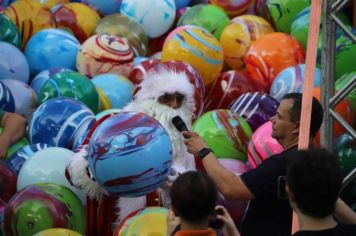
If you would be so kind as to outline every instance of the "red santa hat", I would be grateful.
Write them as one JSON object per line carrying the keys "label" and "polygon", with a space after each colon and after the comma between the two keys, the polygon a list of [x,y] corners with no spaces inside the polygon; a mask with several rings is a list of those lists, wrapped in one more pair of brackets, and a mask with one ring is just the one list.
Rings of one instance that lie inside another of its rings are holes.
{"label": "red santa hat", "polygon": [[195,89],[193,84],[189,80],[188,76],[183,72],[178,72],[164,68],[160,68],[159,70],[155,71],[150,71],[143,77],[143,81],[137,86],[134,92],[134,99],[136,102],[143,101],[147,99],[154,99],[158,101],[159,97],[167,93],[170,94],[178,92],[186,96],[186,100],[183,106],[188,106],[189,110],[193,113],[196,109],[194,95]]}

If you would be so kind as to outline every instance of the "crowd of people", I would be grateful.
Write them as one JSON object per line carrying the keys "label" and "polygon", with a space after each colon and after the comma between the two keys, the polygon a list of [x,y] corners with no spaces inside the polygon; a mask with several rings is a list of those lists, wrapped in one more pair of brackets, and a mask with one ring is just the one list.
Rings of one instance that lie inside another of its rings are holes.
{"label": "crowd of people", "polygon": [[[171,174],[158,191],[164,206],[171,209],[168,217],[169,235],[216,235],[220,232],[228,236],[243,235],[291,235],[293,210],[297,213],[301,229],[293,235],[356,235],[356,215],[339,197],[342,181],[338,159],[335,155],[323,149],[316,149],[311,146],[308,150],[297,151],[302,103],[302,94],[298,93],[286,94],[279,105],[276,115],[272,117],[272,136],[285,148],[282,153],[271,156],[257,167],[238,176],[223,167],[209,147],[199,135],[191,130],[193,113],[195,108],[194,97],[194,88],[185,74],[167,70],[163,70],[158,73],[148,73],[141,84],[132,102],[122,110],[127,111],[141,111],[157,119],[167,131],[171,139],[173,147],[173,162]],[[67,176],[73,185],[82,188],[88,197],[87,208],[87,222],[86,235],[112,235],[112,225],[117,224],[131,212],[147,204],[149,197],[123,198],[108,196],[87,171],[86,148],[85,144],[68,165]],[[26,121],[20,116],[13,113],[1,112],[1,126],[5,128],[0,136],[1,147],[0,152],[1,157],[6,156],[8,146],[23,136],[26,128]],[[227,209],[222,206],[216,206],[218,191],[227,199],[235,199],[249,201],[243,221],[238,231]],[[323,108],[317,99],[313,98],[312,106],[309,144],[313,144],[313,140],[323,121]],[[171,121],[175,116],[180,116],[186,124],[188,131],[179,132]],[[197,171],[194,156],[201,161],[205,171]],[[286,179],[286,188],[281,184]]]}

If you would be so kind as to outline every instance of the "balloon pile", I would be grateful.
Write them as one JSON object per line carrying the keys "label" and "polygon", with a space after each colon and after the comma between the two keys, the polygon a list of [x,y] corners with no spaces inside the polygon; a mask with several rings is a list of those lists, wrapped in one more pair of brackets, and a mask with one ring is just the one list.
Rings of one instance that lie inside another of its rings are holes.
{"label": "balloon pile", "polygon": [[[302,92],[305,75],[305,52],[307,44],[310,10],[309,0],[124,0],[0,0],[0,110],[17,113],[28,119],[27,135],[9,147],[7,157],[0,161],[0,231],[10,235],[79,235],[84,233],[84,196],[81,190],[73,187],[65,177],[65,167],[69,158],[88,140],[88,168],[98,184],[110,194],[122,197],[139,197],[156,190],[169,174],[172,161],[172,144],[166,131],[156,120],[142,113],[126,112],[120,110],[133,100],[145,75],[165,69],[185,73],[194,87],[195,106],[193,128],[208,144],[225,167],[236,174],[255,168],[272,154],[282,152],[283,148],[272,136],[272,126],[270,120],[276,113],[279,103],[286,93]],[[337,92],[350,82],[356,73],[356,46],[347,34],[337,29],[336,38],[336,56],[335,85]],[[149,226],[155,226],[157,232],[165,232],[165,209],[148,208],[139,212],[116,229],[115,236],[133,232],[144,235],[154,231]],[[345,176],[356,166],[355,144],[344,135],[346,129],[335,123],[334,136]],[[356,94],[356,88],[336,106],[336,112],[355,129]],[[233,216],[235,223],[239,224],[246,207],[245,203],[221,200]],[[322,42],[319,36],[318,55],[318,66],[315,70],[314,96],[320,100],[321,73],[320,69]],[[355,33],[348,15],[342,12],[338,15],[349,30]]]}

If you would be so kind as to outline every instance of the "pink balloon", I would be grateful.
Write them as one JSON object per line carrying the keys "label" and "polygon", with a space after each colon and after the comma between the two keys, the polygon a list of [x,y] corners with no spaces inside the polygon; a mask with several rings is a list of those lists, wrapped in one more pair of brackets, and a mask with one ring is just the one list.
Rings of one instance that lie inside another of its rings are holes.
{"label": "pink balloon", "polygon": [[251,167],[255,168],[266,159],[272,155],[281,153],[285,149],[278,142],[276,139],[272,138],[272,122],[268,121],[262,125],[252,134],[248,147],[248,162]]}
{"label": "pink balloon", "polygon": [[217,160],[228,170],[232,172],[236,175],[240,175],[250,170],[250,167],[248,165],[241,161],[235,159],[227,158],[221,158]]}

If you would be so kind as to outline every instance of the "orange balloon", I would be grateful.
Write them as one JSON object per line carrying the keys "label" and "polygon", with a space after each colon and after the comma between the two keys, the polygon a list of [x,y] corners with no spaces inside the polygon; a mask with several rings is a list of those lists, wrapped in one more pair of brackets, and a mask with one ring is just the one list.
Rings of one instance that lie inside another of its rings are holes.
{"label": "orange balloon", "polygon": [[245,59],[246,69],[250,74],[254,80],[259,81],[258,84],[262,84],[265,92],[269,92],[271,84],[280,71],[288,67],[303,63],[305,60],[305,55],[303,47],[291,36],[284,33],[277,32],[273,33],[269,33],[253,42],[247,52]]}
{"label": "orange balloon", "polygon": [[[350,101],[346,99],[344,99],[338,104],[337,104],[334,110],[350,125],[354,124],[355,118],[355,114],[353,110],[352,105]],[[334,138],[336,138],[346,132],[344,128],[336,121],[334,121],[334,127],[333,125],[334,131]],[[317,87],[313,89],[313,96],[320,101],[320,89],[321,88]],[[320,130],[315,138],[315,141],[318,146],[320,143]]]}

